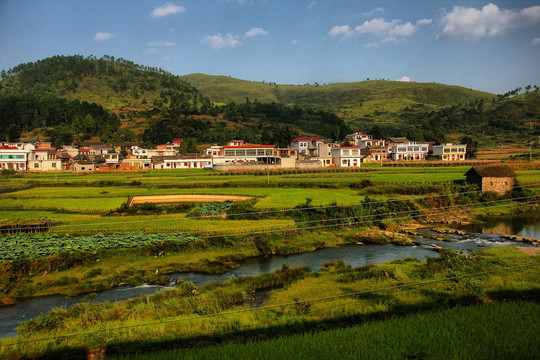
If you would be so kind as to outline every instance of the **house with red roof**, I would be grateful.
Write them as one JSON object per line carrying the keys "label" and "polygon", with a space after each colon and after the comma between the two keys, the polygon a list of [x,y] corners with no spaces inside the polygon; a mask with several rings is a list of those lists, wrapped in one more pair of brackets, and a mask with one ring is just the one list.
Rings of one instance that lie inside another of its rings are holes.
{"label": "house with red roof", "polygon": [[0,146],[0,169],[13,170],[17,171],[20,170],[27,170],[28,150],[21,149],[15,146]]}

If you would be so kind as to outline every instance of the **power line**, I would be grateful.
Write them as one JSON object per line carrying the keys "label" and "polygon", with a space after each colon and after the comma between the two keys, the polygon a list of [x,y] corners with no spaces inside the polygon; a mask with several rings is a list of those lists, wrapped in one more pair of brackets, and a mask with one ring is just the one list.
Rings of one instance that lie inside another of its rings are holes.
{"label": "power line", "polygon": [[340,298],[355,296],[384,291],[392,291],[429,285],[448,281],[452,281],[461,278],[472,278],[497,273],[514,271],[539,266],[540,262],[533,264],[504,268],[495,270],[478,272],[464,275],[456,276],[433,280],[390,286],[386,287],[334,295],[298,301],[262,306],[246,309],[241,309],[201,315],[180,318],[149,323],[121,326],[114,328],[91,330],[52,337],[35,339],[0,345],[0,348],[21,345],[31,343],[63,339],[98,333],[136,328],[163,325],[180,322],[228,315],[242,313],[251,312],[289,306],[293,305],[318,302]]}
{"label": "power line", "polygon": [[[388,202],[398,202],[436,198],[470,194],[479,193],[480,189],[474,191],[462,192],[451,194],[444,194],[424,196],[404,198],[405,199],[395,199],[381,200],[349,204],[336,204],[313,207],[309,207],[285,209],[260,211],[248,212],[242,213],[228,214],[228,217],[237,216],[262,215],[265,214],[312,210],[331,208],[340,207],[359,206],[378,204]],[[50,230],[53,228],[68,228],[88,226],[111,225],[111,222],[103,222],[101,223],[82,223],[54,225],[49,227],[38,227],[32,226],[12,228],[9,231],[44,229]],[[191,220],[195,219],[200,220],[200,217],[173,217],[175,218],[148,220],[150,219],[124,221],[123,224],[145,223],[171,221]],[[521,188],[540,186],[540,184],[527,184],[529,185],[515,186]],[[214,217],[218,217],[216,214]]]}
{"label": "power line", "polygon": [[[295,230],[308,230],[320,228],[346,226],[352,225],[367,224],[373,222],[381,222],[386,219],[365,220],[335,224],[324,224],[333,221],[339,221],[361,219],[368,218],[383,217],[391,215],[397,215],[412,214],[414,215],[393,218],[393,220],[399,220],[452,213],[454,211],[438,212],[434,214],[413,214],[426,211],[452,209],[490,203],[499,203],[514,200],[527,200],[532,198],[536,198],[536,196],[525,197],[491,201],[482,203],[480,202],[468,204],[463,204],[444,207],[417,209],[398,212],[390,212],[378,214],[374,214],[346,217],[342,217],[331,219],[325,219],[297,222],[291,225],[307,224],[314,223],[323,223],[323,225],[307,227],[296,227],[275,229],[250,232],[215,234],[195,237],[194,239],[197,240],[227,236],[247,236],[261,234],[290,231]],[[43,242],[31,242],[32,245],[49,244],[59,243],[64,242],[60,239]],[[493,208],[510,206],[514,204],[503,204],[486,206],[483,208]],[[250,229],[263,228],[271,226],[275,228],[276,224],[270,225],[261,225],[248,228]],[[194,232],[178,232],[174,234],[190,235]],[[17,247],[21,244],[4,244],[9,248],[10,246]],[[175,239],[164,239],[160,242],[165,242],[176,241]],[[523,204],[535,203],[537,200],[525,202]],[[218,230],[229,230],[228,228],[216,229]],[[278,226],[284,226],[288,224],[278,224]]]}

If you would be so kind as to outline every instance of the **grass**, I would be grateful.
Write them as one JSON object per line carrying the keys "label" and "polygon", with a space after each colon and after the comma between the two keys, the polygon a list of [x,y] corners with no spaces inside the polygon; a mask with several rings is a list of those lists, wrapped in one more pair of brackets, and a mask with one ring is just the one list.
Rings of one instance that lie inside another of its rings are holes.
{"label": "grass", "polygon": [[[446,312],[429,322],[421,316],[433,316],[428,312],[438,310],[451,311],[457,305],[468,305],[521,297],[537,299],[540,282],[537,267],[524,268],[519,271],[504,271],[469,279],[465,275],[485,271],[495,271],[511,267],[538,264],[540,257],[527,255],[512,247],[488,249],[465,256],[449,251],[441,252],[441,256],[423,263],[410,259],[394,261],[383,265],[352,268],[338,261],[329,262],[320,272],[313,273],[301,268],[284,267],[274,273],[210,284],[197,288],[188,283],[182,283],[173,290],[120,303],[81,304],[70,310],[57,309],[48,315],[26,323],[17,338],[0,340],[1,345],[23,340],[61,336],[70,333],[128,326],[134,326],[120,331],[111,331],[55,340],[54,345],[49,341],[1,348],[4,357],[9,358],[16,354],[23,357],[46,353],[52,349],[59,351],[106,351],[108,356],[115,352],[130,353],[175,345],[183,348],[218,343],[232,339],[251,340],[294,334],[301,338],[316,330],[355,325],[361,322],[405,316],[402,325],[394,327],[395,331],[377,329],[373,339],[386,342],[379,351],[385,351],[386,356],[399,350],[398,358],[411,351],[431,353],[437,349],[454,348],[450,354],[460,357],[470,353],[474,357],[487,358],[493,353],[483,349],[492,346],[496,351],[507,350],[503,355],[534,354],[531,350],[538,346],[531,334],[537,333],[538,323],[533,315],[538,311],[538,304],[516,306],[509,313],[516,314],[517,309],[527,309],[521,314],[508,316],[498,307],[489,317],[489,326],[478,320],[483,315],[481,310],[495,305],[485,305],[473,308],[472,312],[480,312],[478,319],[475,314],[452,315]],[[250,306],[243,302],[257,289],[281,287],[270,291],[267,304],[275,307],[220,316],[179,321],[179,319],[232,310],[247,310]],[[342,296],[349,293],[440,279],[442,282],[404,288],[399,291],[386,290],[363,294]],[[355,346],[349,350],[356,354],[361,348],[357,344],[365,336],[345,338],[338,346]],[[101,262],[99,271],[85,271],[87,277],[98,280],[110,271]],[[453,332],[453,321],[467,329],[461,335]],[[193,351],[214,351],[210,349],[181,349],[175,354]],[[498,329],[505,326],[509,336],[501,336]],[[326,300],[305,303],[301,301],[322,297]],[[305,347],[297,343],[289,351],[301,350]],[[375,322],[363,326],[377,326],[386,322]],[[450,281],[442,281],[449,276],[456,278]],[[479,334],[480,340],[470,334]],[[238,347],[238,343],[225,346]],[[446,352],[434,352],[438,356]],[[138,326],[149,323],[153,326]],[[512,337],[510,333],[521,335]],[[425,344],[418,349],[417,344]],[[431,332],[435,335],[423,335]]]}
{"label": "grass", "polygon": [[531,358],[540,351],[539,343],[530,335],[540,331],[540,323],[530,315],[540,312],[540,305],[529,302],[512,302],[460,307],[430,312],[343,328],[311,333],[305,333],[268,340],[252,341],[245,343],[230,342],[220,345],[160,351],[135,355],[110,357],[116,360],[128,359],[132,360],[205,359],[243,359],[247,358],[266,359],[355,359],[363,358],[380,359],[504,359]]}

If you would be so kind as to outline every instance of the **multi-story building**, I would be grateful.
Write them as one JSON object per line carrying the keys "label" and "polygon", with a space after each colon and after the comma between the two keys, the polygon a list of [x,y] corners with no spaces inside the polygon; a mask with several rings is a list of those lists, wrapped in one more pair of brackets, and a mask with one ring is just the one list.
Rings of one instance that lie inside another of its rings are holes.
{"label": "multi-story building", "polygon": [[17,170],[27,170],[28,154],[28,150],[20,149],[15,146],[2,146],[0,149],[0,169]]}
{"label": "multi-story building", "polygon": [[296,138],[291,141],[291,148],[298,149],[299,154],[311,156],[317,156],[318,149],[321,144],[326,144],[326,140],[318,137],[302,137],[300,138]]}
{"label": "multi-story building", "polygon": [[214,164],[237,163],[258,161],[259,162],[266,162],[270,159],[274,159],[274,145],[240,145],[236,146],[222,146],[221,155],[213,156],[213,160]]}
{"label": "multi-story building", "polygon": [[411,160],[425,160],[428,152],[428,143],[406,142],[402,144],[396,144],[392,145],[391,150],[392,161]]}
{"label": "multi-story building", "polygon": [[346,135],[346,140],[347,140],[355,146],[359,146],[359,142],[363,140],[372,140],[373,138],[373,136],[359,132],[354,132],[356,133]]}
{"label": "multi-story building", "polygon": [[369,147],[385,147],[386,141],[382,139],[360,139],[358,142],[357,146],[364,148]]}
{"label": "multi-story building", "polygon": [[57,150],[50,148],[48,149],[34,149],[29,153],[28,166],[28,171],[62,171],[62,162],[61,158],[57,156]]}
{"label": "multi-story building", "polygon": [[360,167],[362,160],[362,154],[361,152],[362,148],[357,146],[351,147],[345,147],[335,148],[331,149],[332,159],[333,163],[338,167]]}
{"label": "multi-story building", "polygon": [[466,150],[467,144],[461,144],[445,143],[438,145],[433,145],[433,155],[441,158],[442,161],[465,161]]}

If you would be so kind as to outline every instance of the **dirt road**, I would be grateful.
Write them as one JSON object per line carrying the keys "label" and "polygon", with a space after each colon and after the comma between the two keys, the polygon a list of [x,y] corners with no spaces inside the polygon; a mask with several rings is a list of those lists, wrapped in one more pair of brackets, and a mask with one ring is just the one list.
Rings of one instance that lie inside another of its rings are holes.
{"label": "dirt road", "polygon": [[200,202],[212,202],[235,201],[249,200],[253,197],[247,196],[221,195],[156,195],[154,196],[134,196],[128,206],[135,204],[150,203],[161,203],[184,202],[191,202],[195,203]]}

